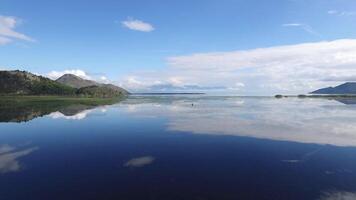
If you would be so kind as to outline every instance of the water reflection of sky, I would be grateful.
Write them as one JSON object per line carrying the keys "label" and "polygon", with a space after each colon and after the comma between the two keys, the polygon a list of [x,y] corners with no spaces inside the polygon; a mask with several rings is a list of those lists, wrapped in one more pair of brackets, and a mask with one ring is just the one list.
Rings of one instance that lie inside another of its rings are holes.
{"label": "water reflection of sky", "polygon": [[[95,107],[79,106],[61,107],[61,110],[50,112],[43,117],[35,117],[40,115],[22,116],[18,119],[32,119],[23,123],[0,123],[0,197],[6,200],[39,199],[207,199],[291,199],[321,200],[354,199],[356,195],[356,151],[355,122],[356,106],[333,100],[289,98],[285,99],[263,98],[177,96],[159,96],[149,97],[133,96],[115,105]],[[6,121],[13,121],[7,116]]]}
{"label": "water reflection of sky", "polygon": [[12,172],[17,172],[24,168],[23,167],[19,160],[22,157],[26,156],[30,154],[34,151],[38,149],[37,147],[29,147],[21,148],[12,146],[5,144],[4,144],[0,146],[0,174],[2,174]]}
{"label": "water reflection of sky", "polygon": [[356,107],[352,105],[346,105],[333,100],[319,99],[300,99],[294,98],[284,99],[262,98],[249,98],[227,97],[222,100],[216,97],[214,98],[193,98],[162,101],[141,102],[139,101],[133,104],[129,101],[126,107],[127,112],[146,117],[154,117],[163,116],[168,118],[167,127],[168,130],[200,134],[229,135],[244,136],[268,139],[301,142],[306,143],[329,144],[340,146],[356,146],[356,136],[355,132],[356,128]]}

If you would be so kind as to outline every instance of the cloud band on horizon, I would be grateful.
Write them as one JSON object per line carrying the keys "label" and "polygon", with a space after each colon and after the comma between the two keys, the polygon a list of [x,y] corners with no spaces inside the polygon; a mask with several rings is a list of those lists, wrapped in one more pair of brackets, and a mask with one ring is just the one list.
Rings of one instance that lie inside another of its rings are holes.
{"label": "cloud band on horizon", "polygon": [[335,83],[343,81],[342,77],[346,77],[345,82],[351,76],[356,76],[356,39],[340,39],[342,40],[327,41],[261,48],[248,50],[225,52],[199,53],[183,56],[167,57],[167,67],[159,72],[134,72],[122,77],[121,85],[138,91],[148,89],[155,85],[159,85],[170,84],[170,86],[196,85],[202,87],[224,87],[228,90],[245,94],[255,93],[260,94],[273,94],[278,92],[291,93],[306,93],[318,88],[334,84],[329,81],[324,81],[332,76]]}

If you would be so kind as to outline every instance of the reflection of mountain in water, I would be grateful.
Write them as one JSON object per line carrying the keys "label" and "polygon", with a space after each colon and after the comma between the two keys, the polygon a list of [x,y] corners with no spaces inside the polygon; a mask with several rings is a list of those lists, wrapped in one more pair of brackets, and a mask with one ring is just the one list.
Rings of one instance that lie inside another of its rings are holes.
{"label": "reflection of mountain in water", "polygon": [[93,109],[99,106],[106,105],[110,105],[118,102],[119,100],[108,101],[104,102],[68,101],[29,101],[23,100],[19,101],[13,100],[11,101],[0,101],[0,122],[24,122],[32,120],[38,117],[41,117],[55,112],[69,117],[74,116],[85,111]]}
{"label": "reflection of mountain in water", "polygon": [[356,99],[354,98],[335,98],[337,99],[333,99],[341,103],[348,105],[355,105],[356,103]]}

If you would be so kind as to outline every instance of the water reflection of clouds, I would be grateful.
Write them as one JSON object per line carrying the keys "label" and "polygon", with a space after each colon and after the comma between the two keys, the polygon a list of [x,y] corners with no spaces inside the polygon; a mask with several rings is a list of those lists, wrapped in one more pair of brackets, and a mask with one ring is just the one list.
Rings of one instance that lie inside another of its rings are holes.
{"label": "water reflection of clouds", "polygon": [[356,198],[356,193],[354,192],[346,192],[340,191],[336,191],[334,192],[328,192],[322,195],[322,197],[318,200],[355,200]]}
{"label": "water reflection of clouds", "polygon": [[309,152],[304,155],[299,159],[281,160],[284,162],[289,163],[300,163],[308,161],[309,159],[323,149],[323,147],[322,147],[320,148],[319,148],[313,151]]}
{"label": "water reflection of clouds", "polygon": [[20,171],[22,169],[22,165],[19,160],[21,158],[32,153],[34,151],[38,149],[37,147],[33,147],[24,149],[21,149],[11,146],[5,144],[5,145],[0,146],[0,172],[1,174]]}
{"label": "water reflection of clouds", "polygon": [[267,139],[300,142],[306,143],[329,144],[340,146],[356,146],[356,117],[356,108],[351,106],[344,105],[338,102],[324,99],[304,99],[290,98],[286,99],[260,98],[212,98],[189,99],[176,101],[172,100],[167,102],[157,102],[162,106],[158,107],[152,106],[152,102],[148,103],[142,103],[136,102],[135,106],[135,110],[130,109],[130,112],[143,116],[161,116],[166,117],[170,120],[167,125],[169,130],[186,132],[200,134],[229,135],[244,136]]}
{"label": "water reflection of clouds", "polygon": [[59,119],[76,120],[81,120],[86,118],[89,113],[91,113],[91,110],[87,110],[83,111],[74,115],[70,116],[65,115],[62,113],[58,111],[54,112],[48,115],[53,119]]}
{"label": "water reflection of clouds", "polygon": [[108,108],[107,106],[103,106],[95,109],[90,109],[84,110],[72,115],[63,114],[62,112],[58,111],[52,113],[47,116],[51,118],[54,119],[58,119],[75,120],[82,120],[86,118],[91,114],[97,110],[98,111],[103,114],[107,112]]}
{"label": "water reflection of clouds", "polygon": [[124,166],[127,167],[143,167],[147,165],[152,164],[155,159],[154,157],[150,156],[143,156],[145,157],[141,157],[130,159],[129,161],[125,162]]}

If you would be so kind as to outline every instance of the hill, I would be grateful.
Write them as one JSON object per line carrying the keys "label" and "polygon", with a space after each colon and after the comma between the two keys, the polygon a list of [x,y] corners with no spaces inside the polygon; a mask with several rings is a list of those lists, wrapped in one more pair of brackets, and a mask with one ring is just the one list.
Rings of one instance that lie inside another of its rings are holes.
{"label": "hill", "polygon": [[[94,97],[107,98],[116,97],[129,94],[126,90],[111,84],[101,84],[93,81],[82,79],[74,75],[67,74],[60,78],[60,81],[55,81],[45,77],[37,75],[24,71],[14,70],[16,71],[0,71],[0,95],[31,95],[38,96],[36,95],[67,96]],[[85,85],[84,87],[76,88],[80,85]],[[75,85],[77,87],[72,87],[71,84]]]}
{"label": "hill", "polygon": [[[88,93],[97,94],[101,94],[105,93],[105,90],[109,94],[127,95],[129,92],[122,88],[114,85],[112,84],[102,84],[91,80],[87,80],[72,74],[65,74],[55,81],[65,85],[73,87],[78,89],[83,88],[82,90],[79,90],[80,93],[85,91],[86,96]],[[92,86],[98,86],[96,87],[90,87]],[[98,91],[101,90],[103,91]]]}
{"label": "hill", "polygon": [[346,83],[345,83],[335,87],[330,87],[324,88],[311,92],[311,94],[356,94],[356,82],[348,82]]}
{"label": "hill", "polygon": [[14,71],[0,71],[0,94],[5,95],[3,94],[10,95],[76,95],[76,89],[54,81],[50,79],[27,72],[23,71],[16,70]]}
{"label": "hill", "polygon": [[66,85],[71,86],[71,87],[79,89],[79,88],[91,86],[95,85],[99,85],[99,84],[95,82],[90,80],[86,80],[72,74],[64,74],[64,75],[57,79],[56,82]]}
{"label": "hill", "polygon": [[124,95],[126,95],[126,93],[122,93],[122,91],[104,85],[98,86],[95,85],[91,86],[79,88],[77,92],[79,96],[84,97],[96,97],[107,98],[116,97]]}

